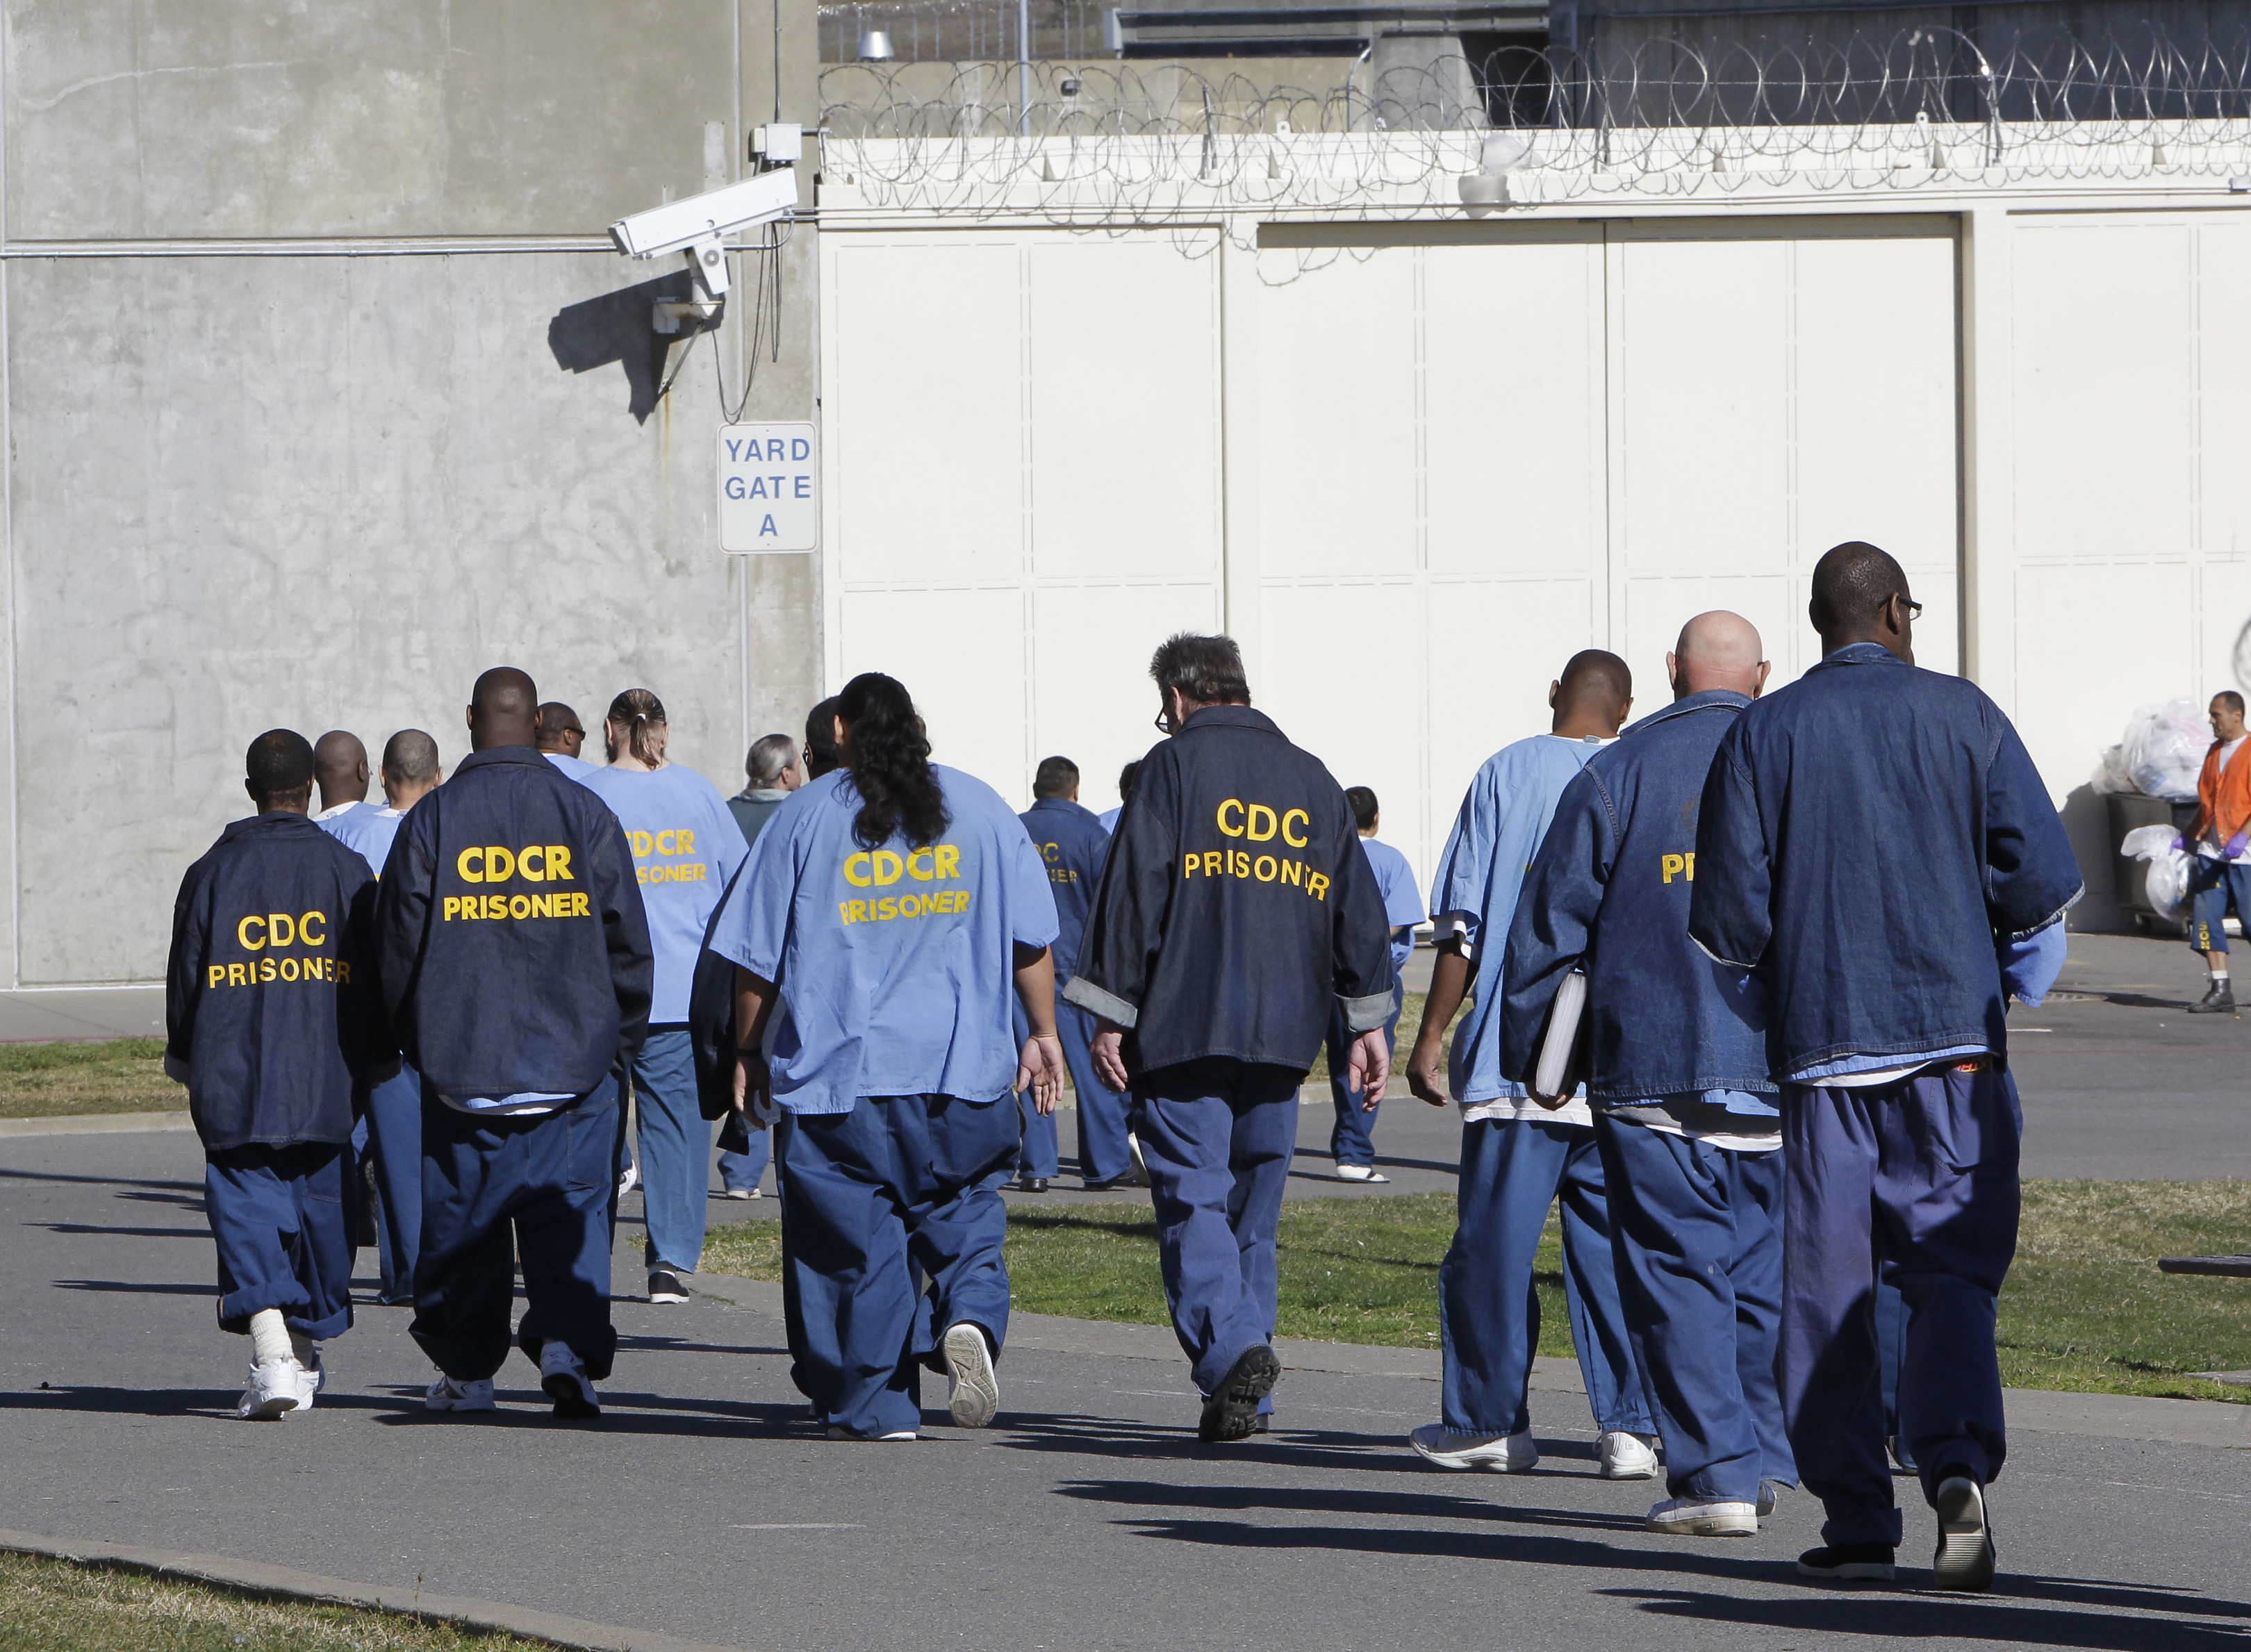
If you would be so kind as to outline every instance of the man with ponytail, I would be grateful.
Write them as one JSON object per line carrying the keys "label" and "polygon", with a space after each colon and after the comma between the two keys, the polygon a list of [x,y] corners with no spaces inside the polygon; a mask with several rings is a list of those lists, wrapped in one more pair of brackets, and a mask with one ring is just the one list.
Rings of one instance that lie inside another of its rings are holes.
{"label": "man with ponytail", "polygon": [[[1029,1088],[1041,1113],[1052,1113],[1064,1069],[1053,1012],[1055,905],[1039,854],[1008,804],[980,780],[930,762],[930,745],[905,687],[872,672],[853,679],[834,704],[830,732],[842,765],[802,786],[759,835],[710,944],[737,966],[738,1108],[748,1111],[765,1092],[786,1117],[778,1136],[786,1286],[794,1311],[793,1376],[834,1439],[911,1441],[921,1427],[920,1372],[927,1367],[949,1376],[949,1415],[959,1427],[984,1427],[999,1407],[994,1363],[1005,1341],[1009,1303],[1001,1187],[1015,1163],[1020,1124],[1011,1093]],[[1023,1008],[1032,1035],[1019,1045],[1012,1028],[1012,999]]]}
{"label": "man with ponytail", "polygon": [[1065,997],[1100,1020],[1092,1054],[1097,1075],[1114,1090],[1132,1092],[1132,1120],[1153,1186],[1166,1289],[1178,1336],[1204,1400],[1198,1434],[1205,1441],[1236,1441],[1263,1427],[1280,1367],[1271,1344],[1278,1308],[1275,1236],[1298,1125],[1298,1091],[1337,1013],[1352,1039],[1348,1071],[1372,1111],[1387,1083],[1391,1054],[1383,1034],[1396,987],[1384,902],[1344,793],[1319,760],[1291,744],[1271,719],[1251,708],[1240,653],[1231,638],[1180,633],[1159,646],[1150,667],[1163,703],[1157,721],[1167,736],[1143,761],[1110,847]]}

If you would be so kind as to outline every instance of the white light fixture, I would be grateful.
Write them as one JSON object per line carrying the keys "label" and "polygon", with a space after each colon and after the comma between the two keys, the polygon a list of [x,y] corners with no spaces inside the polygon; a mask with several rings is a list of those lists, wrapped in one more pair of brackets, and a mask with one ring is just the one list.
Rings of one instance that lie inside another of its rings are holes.
{"label": "white light fixture", "polygon": [[869,62],[894,60],[896,55],[887,32],[880,29],[872,29],[863,32],[859,40],[855,55],[859,61]]}

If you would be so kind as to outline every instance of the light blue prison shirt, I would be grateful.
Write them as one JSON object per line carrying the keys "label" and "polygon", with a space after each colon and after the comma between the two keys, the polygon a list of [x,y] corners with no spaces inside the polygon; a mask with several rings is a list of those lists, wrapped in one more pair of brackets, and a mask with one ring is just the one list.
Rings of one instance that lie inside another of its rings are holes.
{"label": "light blue prison shirt", "polygon": [[[1520,888],[1566,785],[1609,740],[1569,738],[1548,733],[1512,743],[1485,762],[1468,790],[1433,878],[1430,907],[1442,938],[1455,923],[1472,950],[1474,1001],[1458,1026],[1450,1054],[1449,1086],[1465,1109],[1501,1098],[1524,1098],[1525,1087],[1503,1078],[1500,1037],[1504,961],[1509,930]],[[1578,1102],[1570,1114],[1570,1122],[1584,1122]]]}
{"label": "light blue prison shirt", "polygon": [[406,812],[364,805],[317,824],[338,840],[361,855],[378,878]]}
{"label": "light blue prison shirt", "polygon": [[676,763],[650,772],[609,767],[592,770],[582,781],[615,812],[632,849],[655,955],[651,1026],[678,1025],[687,1022],[693,975],[710,915],[748,850],[739,828],[716,787],[700,774]]}
{"label": "light blue prison shirt", "polygon": [[1394,935],[1389,944],[1395,970],[1403,966],[1414,950],[1412,930],[1425,916],[1412,867],[1400,851],[1378,839],[1363,837],[1361,841],[1385,907],[1387,925],[1393,931],[1406,930],[1404,937]]}
{"label": "light blue prison shirt", "polygon": [[952,819],[938,842],[916,849],[897,833],[872,851],[856,841],[853,826],[862,802],[848,771],[832,771],[794,791],[764,828],[712,938],[713,949],[780,990],[765,1040],[776,1103],[797,1114],[845,1114],[863,1096],[943,1095],[980,1104],[1010,1093],[1020,1055],[1013,1028],[1015,946],[1049,947],[1059,931],[1045,865],[1015,812],[988,785],[958,770],[933,765]]}

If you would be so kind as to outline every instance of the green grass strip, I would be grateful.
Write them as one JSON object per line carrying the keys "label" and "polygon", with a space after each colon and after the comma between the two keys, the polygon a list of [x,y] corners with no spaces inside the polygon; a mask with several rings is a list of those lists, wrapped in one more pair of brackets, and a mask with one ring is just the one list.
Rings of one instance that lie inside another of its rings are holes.
{"label": "green grass strip", "polygon": [[[2106,1183],[2027,1182],[2019,1256],[2000,1300],[1999,1345],[2005,1380],[2012,1386],[2251,1402],[2251,1388],[2198,1378],[2194,1372],[2251,1371],[2251,1281],[2171,1276],[2157,1270],[2160,1255],[2251,1250],[2251,1181]],[[1280,1335],[1391,1346],[1437,1346],[1437,1271],[1454,1230],[1454,1200],[1447,1194],[1295,1199],[1286,1204],[1278,1240]],[[1015,1304],[1024,1311],[1146,1324],[1168,1324],[1159,1280],[1155,1224],[1145,1204],[1011,1209],[1007,1255]],[[713,1230],[704,1264],[715,1271],[779,1279],[779,1227],[765,1222]],[[1552,1213],[1535,1268],[1542,1354],[1569,1357],[1573,1350],[1562,1294],[1559,1234]]]}

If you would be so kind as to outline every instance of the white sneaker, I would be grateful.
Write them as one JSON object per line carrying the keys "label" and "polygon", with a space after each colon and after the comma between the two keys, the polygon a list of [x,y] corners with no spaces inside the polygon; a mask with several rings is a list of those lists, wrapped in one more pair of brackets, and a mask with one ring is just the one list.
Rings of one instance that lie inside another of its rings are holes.
{"label": "white sneaker", "polygon": [[300,1394],[300,1409],[308,1410],[314,1407],[315,1397],[325,1384],[325,1365],[320,1351],[315,1347],[310,1366],[300,1362],[300,1368],[303,1377]]}
{"label": "white sneaker", "polygon": [[583,1363],[568,1344],[557,1338],[544,1342],[539,1358],[542,1388],[553,1402],[553,1414],[561,1418],[590,1419],[600,1416],[600,1402],[592,1380],[587,1376]]}
{"label": "white sneaker", "polygon": [[1659,1467],[1655,1437],[1640,1435],[1624,1431],[1606,1431],[1597,1438],[1596,1453],[1601,1478],[1620,1480],[1649,1479],[1656,1476]]}
{"label": "white sneaker", "polygon": [[441,1373],[426,1389],[425,1403],[426,1409],[437,1412],[489,1412],[495,1409],[493,1384],[490,1379],[461,1381]]}
{"label": "white sneaker", "polygon": [[1761,1482],[1756,1509],[1757,1517],[1763,1520],[1774,1513],[1777,1505],[1779,1493],[1788,1488],[1779,1482],[1769,1479]]}
{"label": "white sneaker", "polygon": [[829,1425],[827,1436],[833,1441],[848,1441],[864,1442],[911,1442],[919,1439],[916,1430],[900,1430],[876,1435],[862,1434],[840,1425]]}
{"label": "white sneaker", "polygon": [[620,1177],[617,1190],[618,1196],[622,1197],[641,1185],[641,1174],[637,1163],[629,1163],[624,1169]]}
{"label": "white sneaker", "polygon": [[1340,1180],[1365,1184],[1388,1184],[1391,1179],[1375,1171],[1371,1165],[1339,1164],[1336,1168],[1336,1174]]}
{"label": "white sneaker", "polygon": [[1425,1425],[1411,1431],[1409,1443],[1421,1456],[1441,1469],[1451,1470],[1481,1469],[1503,1474],[1523,1472],[1539,1462],[1539,1453],[1529,1433],[1502,1435],[1451,1432],[1442,1425]]}
{"label": "white sneaker", "polygon": [[1707,1537],[1746,1537],[1757,1535],[1757,1505],[1749,1502],[1685,1498],[1659,1502],[1648,1515],[1645,1526],[1652,1531],[1676,1535]]}
{"label": "white sneaker", "polygon": [[973,1323],[961,1322],[949,1328],[941,1342],[941,1351],[950,1378],[949,1412],[954,1425],[966,1428],[981,1428],[990,1424],[997,1412],[999,1395],[991,1355],[984,1331]]}
{"label": "white sneaker", "polygon": [[1137,1134],[1129,1130],[1127,1143],[1134,1173],[1139,1176],[1142,1185],[1146,1186],[1152,1185],[1145,1156]]}
{"label": "white sneaker", "polygon": [[748,1200],[756,1199],[761,1197],[759,1189],[726,1188],[723,1195],[725,1199],[732,1200]]}
{"label": "white sneaker", "polygon": [[281,1358],[250,1366],[247,1385],[238,1403],[237,1414],[239,1418],[271,1421],[307,1403],[307,1386],[311,1378],[294,1358]]}

